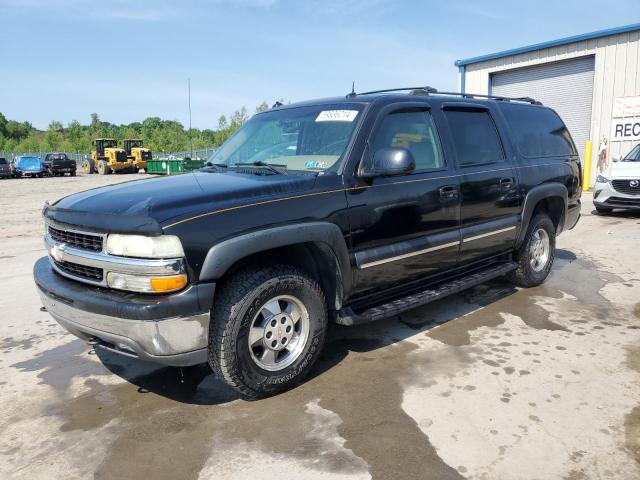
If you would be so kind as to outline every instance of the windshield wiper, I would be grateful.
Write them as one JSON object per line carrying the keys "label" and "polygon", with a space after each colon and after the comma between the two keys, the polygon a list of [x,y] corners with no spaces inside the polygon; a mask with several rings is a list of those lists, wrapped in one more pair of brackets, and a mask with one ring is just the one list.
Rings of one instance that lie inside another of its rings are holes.
{"label": "windshield wiper", "polygon": [[208,171],[217,171],[221,169],[227,169],[228,167],[229,166],[223,163],[209,163],[207,162],[201,169],[201,170]]}
{"label": "windshield wiper", "polygon": [[263,167],[268,169],[274,173],[279,174],[287,174],[286,170],[288,166],[280,164],[274,164],[268,163],[261,161],[257,161],[253,162],[243,162],[234,164],[234,166],[246,166]]}

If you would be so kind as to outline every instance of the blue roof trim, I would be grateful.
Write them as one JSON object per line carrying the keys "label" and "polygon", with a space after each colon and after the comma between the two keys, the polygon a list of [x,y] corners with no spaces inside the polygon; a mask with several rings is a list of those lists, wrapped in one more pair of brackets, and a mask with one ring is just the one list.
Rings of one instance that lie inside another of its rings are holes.
{"label": "blue roof trim", "polygon": [[513,55],[525,53],[533,51],[567,44],[577,42],[595,39],[608,36],[635,31],[640,30],[640,23],[630,25],[602,30],[594,32],[567,37],[522,47],[470,58],[461,60],[456,60],[454,64],[458,67]]}

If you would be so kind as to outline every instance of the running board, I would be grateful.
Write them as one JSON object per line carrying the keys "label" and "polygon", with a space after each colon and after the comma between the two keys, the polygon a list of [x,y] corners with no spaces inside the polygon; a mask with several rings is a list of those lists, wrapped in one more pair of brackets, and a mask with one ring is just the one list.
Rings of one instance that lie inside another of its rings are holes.
{"label": "running board", "polygon": [[518,265],[513,261],[496,265],[439,285],[433,288],[412,294],[366,310],[360,313],[356,313],[349,307],[344,308],[337,312],[336,323],[347,326],[357,325],[390,317],[400,313],[432,302],[486,282],[516,269]]}

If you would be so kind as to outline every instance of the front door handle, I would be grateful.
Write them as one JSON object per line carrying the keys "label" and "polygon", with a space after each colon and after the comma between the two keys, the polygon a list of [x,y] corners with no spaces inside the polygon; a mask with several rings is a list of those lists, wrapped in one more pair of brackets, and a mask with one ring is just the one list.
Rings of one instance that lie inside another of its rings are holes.
{"label": "front door handle", "polygon": [[441,199],[446,199],[446,200],[458,198],[458,186],[456,185],[448,185],[446,186],[440,187],[439,192]]}
{"label": "front door handle", "polygon": [[506,191],[511,189],[514,185],[514,179],[510,177],[505,177],[507,178],[502,178],[500,181],[500,186],[502,191]]}

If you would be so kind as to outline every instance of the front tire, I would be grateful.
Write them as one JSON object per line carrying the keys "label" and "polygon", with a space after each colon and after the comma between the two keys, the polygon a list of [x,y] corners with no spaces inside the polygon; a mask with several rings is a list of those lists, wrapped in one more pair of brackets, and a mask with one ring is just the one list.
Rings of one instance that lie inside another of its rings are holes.
{"label": "front tire", "polygon": [[210,365],[216,375],[249,400],[272,395],[287,390],[299,384],[311,370],[318,358],[324,343],[328,320],[325,297],[317,282],[295,267],[284,265],[275,265],[266,267],[241,271],[229,279],[216,294],[210,325],[208,354]]}
{"label": "front tire", "polygon": [[97,170],[100,175],[107,175],[111,173],[111,170],[107,162],[103,160],[100,160],[97,165]]}
{"label": "front tire", "polygon": [[509,280],[516,285],[525,288],[539,285],[543,283],[547,277],[552,267],[555,256],[555,246],[556,232],[555,227],[549,216],[544,213],[538,213],[531,220],[529,224],[526,236],[516,255],[516,259],[518,264],[518,268],[509,274]]}

